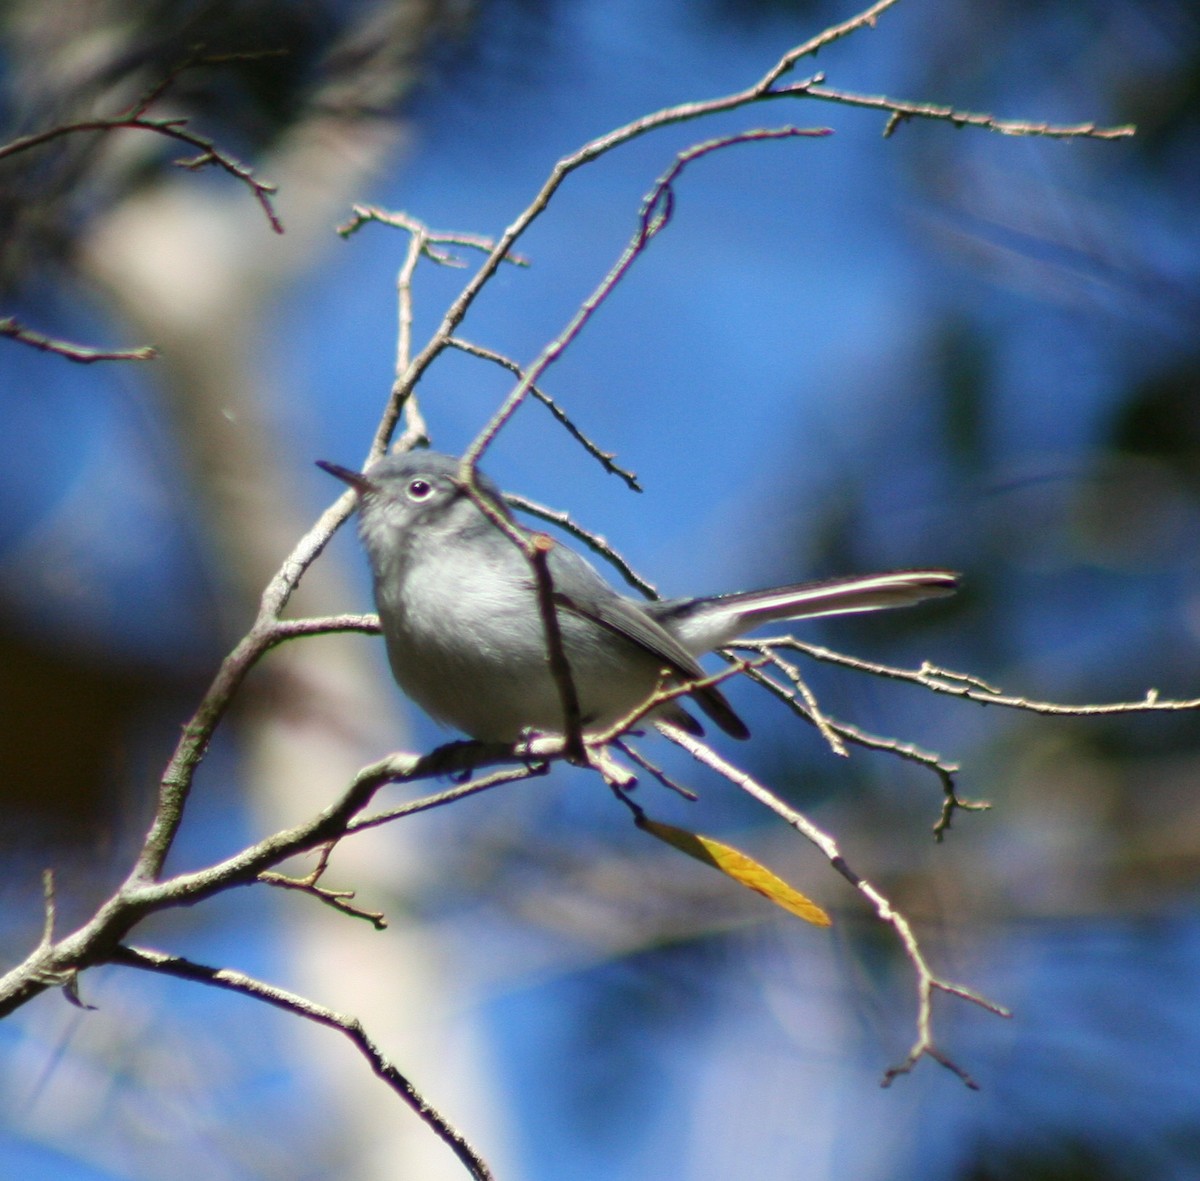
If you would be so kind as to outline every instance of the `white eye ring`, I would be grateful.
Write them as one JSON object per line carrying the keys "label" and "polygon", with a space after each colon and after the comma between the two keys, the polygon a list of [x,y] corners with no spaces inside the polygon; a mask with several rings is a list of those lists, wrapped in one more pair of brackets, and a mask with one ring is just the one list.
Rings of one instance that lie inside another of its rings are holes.
{"label": "white eye ring", "polygon": [[430,482],[422,478],[415,478],[409,482],[405,491],[410,500],[417,502],[426,500],[433,494],[434,488]]}

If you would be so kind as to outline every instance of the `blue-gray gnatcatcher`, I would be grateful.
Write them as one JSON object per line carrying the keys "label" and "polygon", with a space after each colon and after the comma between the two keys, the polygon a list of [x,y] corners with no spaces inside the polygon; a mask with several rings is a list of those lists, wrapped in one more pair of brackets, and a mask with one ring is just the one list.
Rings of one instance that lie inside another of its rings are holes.
{"label": "blue-gray gnatcatcher", "polygon": [[[551,673],[546,625],[530,560],[477,506],[458,477],[459,461],[443,454],[422,451],[387,457],[362,474],[321,460],[318,465],[357,491],[360,532],[373,571],[376,602],[392,671],[401,688],[433,717],[483,741],[513,743],[528,732],[562,733],[565,719],[562,685]],[[561,642],[586,733],[602,732],[644,703],[665,680],[677,684],[705,677],[696,657],[773,621],[903,606],[952,593],[957,575],[945,570],[906,570],[711,597],[641,601],[616,593],[581,555],[555,543],[547,555]],[[714,685],[693,692],[695,702],[729,735],[745,739],[749,730]],[[674,699],[654,715],[697,734],[702,731]],[[495,511],[512,520],[497,486],[477,472],[476,486]]]}

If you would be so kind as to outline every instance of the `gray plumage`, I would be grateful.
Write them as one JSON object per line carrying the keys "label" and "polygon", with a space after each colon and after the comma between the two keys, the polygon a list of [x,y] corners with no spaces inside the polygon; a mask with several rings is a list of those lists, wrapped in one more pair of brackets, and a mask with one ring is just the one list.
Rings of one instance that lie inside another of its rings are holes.
{"label": "gray plumage", "polygon": [[[523,553],[478,509],[458,480],[458,461],[450,456],[422,451],[385,458],[363,475],[321,460],[320,466],[356,489],[359,499],[359,532],[373,571],[376,602],[392,671],[401,688],[433,717],[483,741],[514,742],[525,732],[561,733],[565,719],[559,686],[550,673],[544,621],[538,606],[534,573]],[[705,676],[696,658],[769,622],[908,605],[952,593],[958,578],[947,570],[900,571],[703,598],[647,602],[620,595],[577,553],[557,543],[547,555],[559,625],[586,732],[600,732],[632,711],[652,694],[666,671],[675,684]],[[693,700],[726,732],[743,739],[749,732],[718,689],[710,686],[693,692]],[[675,701],[660,708],[658,715],[696,733],[701,728]],[[495,509],[511,520],[498,488],[478,472],[477,485]]]}

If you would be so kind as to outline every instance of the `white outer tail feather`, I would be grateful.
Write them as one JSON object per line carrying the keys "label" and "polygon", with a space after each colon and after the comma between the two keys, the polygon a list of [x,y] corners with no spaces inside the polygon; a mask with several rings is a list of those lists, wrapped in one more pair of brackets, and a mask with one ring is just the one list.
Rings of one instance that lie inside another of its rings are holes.
{"label": "white outer tail feather", "polygon": [[688,601],[673,601],[650,609],[689,651],[698,654],[723,645],[763,625],[784,620],[863,612],[909,605],[954,593],[958,576],[946,570],[912,570],[838,579]]}

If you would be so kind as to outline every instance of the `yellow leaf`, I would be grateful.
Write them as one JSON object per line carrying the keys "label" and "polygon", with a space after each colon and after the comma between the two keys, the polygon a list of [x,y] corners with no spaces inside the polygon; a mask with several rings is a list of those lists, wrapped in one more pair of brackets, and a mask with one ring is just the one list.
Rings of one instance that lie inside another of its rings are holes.
{"label": "yellow leaf", "polygon": [[760,894],[789,912],[814,925],[829,926],[832,921],[822,908],[742,851],[714,839],[640,816],[637,820],[638,827],[694,858],[717,869],[742,885]]}

